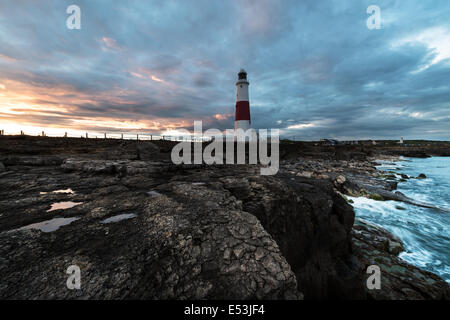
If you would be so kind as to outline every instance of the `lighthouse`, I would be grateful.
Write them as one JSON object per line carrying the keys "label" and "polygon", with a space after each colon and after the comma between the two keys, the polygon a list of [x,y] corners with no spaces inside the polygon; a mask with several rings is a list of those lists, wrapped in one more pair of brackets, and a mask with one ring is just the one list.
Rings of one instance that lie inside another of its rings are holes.
{"label": "lighthouse", "polygon": [[245,131],[249,129],[251,124],[250,117],[249,93],[248,89],[249,83],[247,79],[247,74],[245,70],[241,69],[238,74],[238,79],[236,83],[237,90],[236,101],[235,124],[235,130],[239,129],[243,129]]}

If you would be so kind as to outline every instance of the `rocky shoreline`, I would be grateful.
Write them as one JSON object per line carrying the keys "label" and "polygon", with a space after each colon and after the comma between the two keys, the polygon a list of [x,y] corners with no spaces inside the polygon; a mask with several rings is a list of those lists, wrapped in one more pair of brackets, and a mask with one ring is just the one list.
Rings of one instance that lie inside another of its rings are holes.
{"label": "rocky shoreline", "polygon": [[[401,241],[384,229],[355,220],[354,212],[345,195],[361,195],[382,200],[402,196],[395,192],[396,181],[377,171],[373,161],[385,154],[390,157],[401,155],[389,150],[374,148],[340,148],[281,143],[280,148],[282,159],[279,173],[274,176],[260,176],[258,167],[247,165],[172,165],[169,154],[174,143],[161,141],[128,141],[122,140],[16,137],[0,137],[0,299],[385,299],[450,299],[449,285],[438,276],[405,263],[397,257],[402,248]],[[382,290],[368,290],[366,284],[367,266],[377,264],[382,268]],[[71,265],[80,266],[82,279],[81,290],[68,290],[66,269]]]}

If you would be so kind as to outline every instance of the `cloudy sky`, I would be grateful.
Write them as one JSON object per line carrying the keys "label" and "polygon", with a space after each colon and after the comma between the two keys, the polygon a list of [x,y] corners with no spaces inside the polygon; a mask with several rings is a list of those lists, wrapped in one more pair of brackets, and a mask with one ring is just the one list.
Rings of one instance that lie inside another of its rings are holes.
{"label": "cloudy sky", "polygon": [[[222,129],[233,128],[235,101],[235,83],[240,67],[247,69],[250,84],[250,100],[253,128],[279,128],[284,136],[307,140],[323,138],[358,139],[371,138],[418,138],[450,140],[450,0],[349,0],[309,1],[267,0],[178,0],[125,1],[81,0],[0,0],[0,128],[7,132],[38,132],[43,128],[51,134],[90,132],[170,133],[182,128],[192,128],[194,120],[203,120],[204,128],[212,127]],[[74,4],[81,8],[81,30],[70,30],[66,27],[67,7]],[[369,5],[378,5],[381,10],[381,29],[368,30],[366,22],[370,15],[366,11]]]}

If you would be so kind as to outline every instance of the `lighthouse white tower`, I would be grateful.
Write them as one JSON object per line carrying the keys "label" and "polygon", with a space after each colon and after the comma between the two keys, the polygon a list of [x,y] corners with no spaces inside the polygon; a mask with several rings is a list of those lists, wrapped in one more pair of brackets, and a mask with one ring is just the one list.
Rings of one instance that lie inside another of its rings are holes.
{"label": "lighthouse white tower", "polygon": [[242,68],[238,74],[238,80],[236,83],[237,91],[236,102],[235,125],[235,130],[239,129],[243,129],[245,131],[249,129],[251,124],[250,117],[249,93],[248,89],[249,83],[247,80],[247,72]]}

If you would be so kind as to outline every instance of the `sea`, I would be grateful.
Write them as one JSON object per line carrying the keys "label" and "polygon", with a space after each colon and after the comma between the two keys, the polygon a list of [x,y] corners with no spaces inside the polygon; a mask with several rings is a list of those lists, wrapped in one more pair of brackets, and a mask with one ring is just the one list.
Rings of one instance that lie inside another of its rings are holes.
{"label": "sea", "polygon": [[353,205],[357,219],[361,219],[378,225],[388,230],[400,238],[403,242],[405,251],[400,254],[400,258],[411,264],[439,275],[450,284],[450,157],[432,157],[430,158],[402,158],[397,161],[379,161],[378,170],[391,171],[397,175],[398,180],[402,179],[399,174],[405,174],[411,177],[416,177],[420,174],[425,174],[427,178],[423,179],[411,178],[403,182],[399,182],[397,190],[414,200],[433,205],[444,210],[439,210],[420,207],[396,201],[377,201],[361,197],[348,197],[354,201]]}

